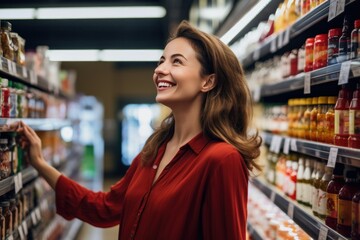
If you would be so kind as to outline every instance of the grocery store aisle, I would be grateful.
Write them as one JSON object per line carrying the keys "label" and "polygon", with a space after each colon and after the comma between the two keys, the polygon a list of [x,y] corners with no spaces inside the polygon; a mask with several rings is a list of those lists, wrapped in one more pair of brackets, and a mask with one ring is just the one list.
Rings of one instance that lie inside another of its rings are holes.
{"label": "grocery store aisle", "polygon": [[[85,223],[84,223],[75,239],[76,240],[114,240],[118,239],[118,226],[113,227],[104,229],[100,228],[93,227],[92,225]],[[104,191],[106,191],[110,189],[111,185],[112,185],[117,181],[120,179],[104,179]]]}

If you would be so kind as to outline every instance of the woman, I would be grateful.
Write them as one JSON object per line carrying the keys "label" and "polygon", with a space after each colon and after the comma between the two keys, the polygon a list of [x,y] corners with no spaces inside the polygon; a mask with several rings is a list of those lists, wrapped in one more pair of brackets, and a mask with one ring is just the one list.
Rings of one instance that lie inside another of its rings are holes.
{"label": "woman", "polygon": [[261,140],[258,135],[248,136],[251,112],[251,100],[242,69],[236,57],[228,47],[215,37],[199,31],[183,21],[179,26],[175,34],[168,42],[152,78],[157,90],[156,101],[169,107],[172,111],[157,130],[150,136],[141,152],[134,160],[124,177],[107,192],[92,192],[66,177],[45,162],[41,154],[41,141],[33,130],[22,122],[19,132],[23,134],[22,145],[29,147],[31,163],[56,191],[56,200],[57,212],[67,219],[77,218],[99,227],[109,227],[119,224],[119,239],[172,239],[186,240],[193,239],[246,239],[247,195],[249,171],[259,167],[253,160],[258,157]]}

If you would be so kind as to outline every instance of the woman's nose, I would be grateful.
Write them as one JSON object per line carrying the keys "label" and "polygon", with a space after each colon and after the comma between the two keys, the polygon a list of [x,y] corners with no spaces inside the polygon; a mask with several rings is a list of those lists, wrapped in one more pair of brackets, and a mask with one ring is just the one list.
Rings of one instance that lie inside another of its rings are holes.
{"label": "woman's nose", "polygon": [[163,74],[167,74],[169,72],[168,67],[167,68],[165,63],[162,63],[156,67],[154,72],[158,75]]}

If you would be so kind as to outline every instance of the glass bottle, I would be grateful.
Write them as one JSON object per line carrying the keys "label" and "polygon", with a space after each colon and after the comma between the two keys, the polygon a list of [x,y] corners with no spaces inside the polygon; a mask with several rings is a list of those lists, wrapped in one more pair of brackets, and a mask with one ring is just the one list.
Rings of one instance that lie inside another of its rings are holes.
{"label": "glass bottle", "polygon": [[18,210],[18,223],[21,224],[23,220],[24,216],[23,215],[23,206],[20,196],[20,194],[17,194],[15,198],[16,200],[16,206]]}
{"label": "glass bottle", "polygon": [[334,144],[334,121],[335,117],[334,109],[337,98],[335,96],[332,96],[328,97],[328,105],[327,109],[328,109],[325,115],[325,142],[330,144]]}
{"label": "glass bottle", "polygon": [[349,109],[351,98],[351,92],[349,88],[342,84],[342,88],[339,92],[338,97],[336,104],[334,108],[335,112],[334,133],[334,144],[338,146],[343,146],[347,147],[348,145],[349,129]]}
{"label": "glass bottle", "polygon": [[4,118],[9,118],[10,112],[10,91],[8,87],[8,79],[2,78],[1,81],[1,117]]}
{"label": "glass bottle", "polygon": [[5,218],[3,214],[3,209],[4,208],[0,207],[0,238],[1,240],[5,240],[6,238],[6,229]]}
{"label": "glass bottle", "polygon": [[350,56],[350,47],[351,43],[350,38],[350,29],[349,25],[348,16],[345,16],[344,19],[343,23],[342,34],[340,38],[339,39],[339,53],[337,59],[338,63],[340,63],[349,60]]}
{"label": "glass bottle", "polygon": [[318,161],[317,164],[317,169],[315,177],[313,180],[313,184],[312,204],[312,209],[313,213],[315,216],[319,216],[318,207],[319,209],[319,196],[320,182],[324,174],[324,170],[325,166],[321,161]]}
{"label": "glass bottle", "polygon": [[350,238],[351,236],[351,223],[352,199],[357,191],[359,191],[359,188],[357,180],[357,172],[354,170],[349,170],[346,172],[346,176],[345,185],[340,189],[338,198],[339,202],[338,216],[337,223],[337,231],[342,235],[345,237]]}
{"label": "glass bottle", "polygon": [[294,200],[296,200],[296,186],[297,180],[298,166],[298,162],[296,161],[292,161],[291,166],[292,172],[291,170],[290,177],[290,183],[288,191],[289,197]]}
{"label": "glass bottle", "polygon": [[305,162],[305,167],[303,177],[303,196],[302,201],[305,206],[311,207],[311,198],[312,186],[311,181],[312,183],[311,176],[312,171],[311,168],[311,161],[308,157]]}
{"label": "glass bottle", "polygon": [[14,57],[14,52],[12,41],[10,34],[12,27],[11,23],[7,21],[1,21],[0,25],[1,27],[0,34],[1,38],[1,42],[3,54],[3,58],[4,57],[12,61],[13,61]]}
{"label": "glass bottle", "polygon": [[308,38],[307,40],[306,38],[305,49],[305,65],[304,72],[309,72],[313,70],[313,66],[314,52],[314,38]]}
{"label": "glass bottle", "polygon": [[310,140],[315,141],[316,141],[316,139],[317,125],[316,127],[317,122],[318,104],[318,99],[317,97],[313,97],[312,100],[313,109],[311,110],[310,119]]}
{"label": "glass bottle", "polygon": [[327,34],[320,34],[315,36],[314,47],[314,52],[313,67],[314,71],[316,69],[322,68],[327,66],[327,54],[328,48],[327,50],[328,42],[327,38],[328,38]]}
{"label": "glass bottle", "polygon": [[316,121],[317,130],[316,133],[316,140],[319,142],[325,142],[325,117],[327,110],[327,100],[328,100],[326,96],[322,96],[318,98],[318,111]]}
{"label": "glass bottle", "polygon": [[12,198],[9,200],[10,204],[10,210],[12,214],[12,223],[13,229],[16,229],[18,226],[18,210],[16,206],[16,199],[14,198]]}
{"label": "glass bottle", "polygon": [[10,202],[8,201],[4,201],[1,204],[2,209],[3,207],[3,213],[5,220],[5,233],[7,239],[11,234],[13,230],[12,223],[12,214],[10,210]]}
{"label": "glass bottle", "polygon": [[325,224],[331,228],[335,230],[336,230],[337,223],[338,209],[338,196],[340,189],[344,186],[345,182],[343,173],[344,171],[344,165],[340,163],[336,163],[334,171],[331,179],[328,185],[326,190],[327,202],[327,212],[325,220]]}
{"label": "glass bottle", "polygon": [[360,191],[358,191],[354,196],[352,200],[352,226],[351,239],[353,240],[360,239]]}
{"label": "glass bottle", "polygon": [[303,189],[304,173],[305,169],[304,162],[304,157],[302,156],[300,156],[298,161],[299,163],[297,174],[296,189],[296,199],[298,203],[303,204]]}
{"label": "glass bottle", "polygon": [[0,141],[0,175],[1,179],[4,179],[10,176],[11,172],[11,157],[10,152],[8,146],[8,139],[3,136],[1,136]]}
{"label": "glass bottle", "polygon": [[348,146],[352,148],[360,148],[360,83],[357,83],[357,85],[356,89],[353,93],[353,97],[350,103],[349,110],[349,131]]}
{"label": "glass bottle", "polygon": [[336,64],[339,50],[339,38],[341,35],[341,29],[339,28],[333,28],[335,29],[330,29],[328,33],[328,56],[327,61],[328,65]]}
{"label": "glass bottle", "polygon": [[354,28],[351,33],[351,48],[350,59],[354,59],[358,57],[358,50],[359,46],[358,43],[359,35],[358,33],[360,29],[360,19],[356,20],[355,20],[354,24]]}
{"label": "glass bottle", "polygon": [[330,181],[332,176],[333,170],[333,169],[329,167],[325,167],[325,173],[320,181],[319,193],[318,200],[319,204],[318,211],[318,217],[324,220],[326,216],[327,208],[327,200],[326,193],[328,184]]}
{"label": "glass bottle", "polygon": [[311,140],[310,139],[310,127],[311,111],[313,106],[312,103],[312,98],[306,98],[306,109],[304,113],[303,121],[304,127],[304,135],[305,139]]}

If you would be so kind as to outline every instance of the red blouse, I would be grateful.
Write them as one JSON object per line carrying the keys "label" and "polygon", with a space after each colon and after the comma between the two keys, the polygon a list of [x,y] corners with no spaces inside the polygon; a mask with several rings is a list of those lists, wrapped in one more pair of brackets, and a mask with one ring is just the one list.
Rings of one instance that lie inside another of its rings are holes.
{"label": "red blouse", "polygon": [[153,183],[157,168],[165,151],[166,144],[162,145],[152,166],[143,166],[140,161],[140,156],[136,157],[124,177],[112,187],[109,192],[93,192],[81,186],[74,181],[62,175],[56,185],[56,200],[57,212],[65,218],[69,220],[75,217],[98,227],[109,227],[120,224],[119,233],[119,239],[158,240],[190,240],[194,239],[235,240],[245,240],[246,228],[248,180],[248,171],[241,155],[233,146],[223,142],[214,142],[199,134],[181,148],[173,159],[165,168],[154,184]]}

